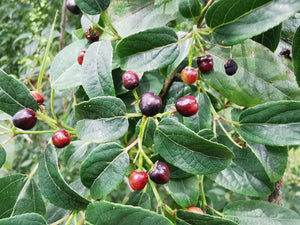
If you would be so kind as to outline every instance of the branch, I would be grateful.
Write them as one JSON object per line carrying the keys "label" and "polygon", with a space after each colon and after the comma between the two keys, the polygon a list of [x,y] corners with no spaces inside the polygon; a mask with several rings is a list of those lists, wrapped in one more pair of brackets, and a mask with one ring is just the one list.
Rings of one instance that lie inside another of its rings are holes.
{"label": "branch", "polygon": [[61,37],[60,35],[59,46],[59,50],[62,50],[64,48],[65,44],[65,33],[66,21],[67,15],[66,0],[63,0],[62,11],[61,18],[60,29]]}

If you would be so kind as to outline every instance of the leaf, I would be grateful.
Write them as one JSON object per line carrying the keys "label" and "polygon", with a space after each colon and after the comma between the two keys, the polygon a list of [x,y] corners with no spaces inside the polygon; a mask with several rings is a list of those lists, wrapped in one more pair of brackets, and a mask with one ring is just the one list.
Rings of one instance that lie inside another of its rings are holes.
{"label": "leaf", "polygon": [[[80,51],[86,48],[88,44],[86,40],[79,40],[81,41],[76,41],[71,44],[67,46],[56,55],[50,67],[50,82],[52,88],[59,91],[66,90],[76,87],[81,85],[81,78],[84,74],[82,70],[82,66],[77,62],[77,58]],[[72,82],[69,81],[72,80]]]}
{"label": "leaf", "polygon": [[229,166],[231,159],[234,155],[226,146],[213,142],[207,140],[199,136],[191,130],[187,128],[183,125],[176,121],[171,119],[164,119],[159,124],[154,137],[155,149],[167,162],[191,174],[208,174],[220,171]]}
{"label": "leaf", "polygon": [[194,18],[198,17],[201,13],[201,9],[202,5],[200,0],[179,0],[179,11],[182,16],[186,18]]}
{"label": "leaf", "polygon": [[300,143],[299,132],[300,134],[300,101],[279,101],[275,102],[271,102],[255,106],[256,107],[249,108],[240,113],[239,117],[233,120],[239,120],[240,126],[236,126],[238,133],[246,140],[251,142],[273,146],[299,145]]}
{"label": "leaf", "polygon": [[224,62],[229,56],[229,51],[214,46],[210,51],[213,55],[214,63],[214,68],[212,72],[203,74],[203,77],[206,83],[210,85],[222,95],[230,100],[230,101],[242,106],[249,107],[271,101],[299,99],[300,101],[300,89],[297,85],[296,81],[290,78],[289,73],[284,64],[277,58],[275,58],[273,53],[259,44],[251,40],[247,40],[241,44],[233,47],[232,52],[233,58],[238,65],[237,73],[232,76],[226,76],[224,69]]}
{"label": "leaf", "polygon": [[1,102],[0,106],[0,110],[1,110],[10,115],[13,116],[15,113],[24,108],[30,108],[35,111],[37,110],[37,103],[33,96],[32,96],[30,92],[25,85],[16,79],[11,76],[7,75],[1,68],[0,70],[0,102]]}
{"label": "leaf", "polygon": [[87,187],[91,189],[91,195],[93,199],[101,198],[109,193],[119,185],[123,179],[127,170],[129,163],[129,157],[127,153],[123,151],[123,147],[115,143],[107,143],[100,146],[94,149],[81,165],[80,170],[80,177],[83,184]]}
{"label": "leaf", "polygon": [[121,68],[124,70],[132,70],[138,72],[150,71],[164,67],[170,64],[175,60],[179,53],[179,49],[177,43],[177,36],[174,30],[168,27],[158,27],[139,32],[131,35],[124,38],[118,43],[116,47],[116,51],[118,55],[121,59]]}
{"label": "leaf", "polygon": [[269,178],[266,173],[261,163],[256,157],[254,153],[249,148],[239,149],[224,136],[218,136],[219,141],[225,144],[234,152],[235,156],[232,161],[232,163],[229,167],[217,174],[213,174],[208,176],[209,178],[213,180],[218,184],[234,192],[245,195],[250,196],[265,196],[271,194],[274,188],[274,184],[270,182]]}
{"label": "leaf", "polygon": [[84,12],[90,15],[94,15],[99,14],[103,11],[104,11],[108,8],[110,4],[110,0],[75,0],[76,5]]}
{"label": "leaf", "polygon": [[86,92],[89,98],[100,96],[115,96],[111,71],[112,69],[112,59],[113,49],[109,40],[104,40],[99,42],[95,42],[90,45],[86,52],[82,66],[82,69],[85,73],[81,78],[82,85]]}
{"label": "leaf", "polygon": [[292,50],[292,56],[293,54],[292,60],[293,58],[294,74],[295,74],[298,85],[300,88],[300,26],[299,26],[295,34],[293,39]]}
{"label": "leaf", "polygon": [[64,180],[59,171],[57,163],[57,158],[55,150],[52,145],[49,144],[43,153],[40,158],[38,172],[39,180],[41,191],[43,195],[48,201],[54,205],[64,209],[75,210],[81,210],[86,208],[89,203],[89,201],[84,198],[77,193],[72,189],[70,187]]}
{"label": "leaf", "polygon": [[280,206],[264,201],[258,200],[251,200],[249,201],[237,201],[229,203],[224,209],[223,213],[225,214],[227,218],[233,220],[237,222],[241,225],[255,225],[259,224],[278,225],[296,225],[300,223],[300,219],[299,215],[295,212],[289,209],[284,208]]}
{"label": "leaf", "polygon": [[192,177],[177,179],[170,179],[168,183],[166,185],[167,190],[172,197],[176,202],[179,205],[184,208],[187,208],[191,206],[195,206],[197,203],[199,196],[199,178],[196,176],[190,176]]}
{"label": "leaf", "polygon": [[140,81],[139,85],[136,90],[139,95],[141,95],[144,93],[148,92],[152,92],[158,95],[163,87],[164,79],[161,75],[158,70],[153,70],[155,71],[145,72],[143,75],[143,76]]}
{"label": "leaf", "polygon": [[1,146],[0,147],[0,169],[5,162],[6,160],[6,153],[5,149]]}
{"label": "leaf", "polygon": [[300,23],[300,13],[296,13],[294,17],[289,18],[287,21],[283,22],[282,26],[281,37],[285,39],[291,43],[293,42],[293,38]]}
{"label": "leaf", "polygon": [[139,191],[134,191],[132,192],[131,192],[128,199],[126,203],[126,205],[138,206],[142,208],[150,210],[151,208],[151,199],[148,193],[147,192]]}
{"label": "leaf", "polygon": [[227,45],[234,45],[254,36],[262,33],[278,25],[293,15],[300,10],[300,6],[298,0],[277,0],[269,1],[271,0],[257,1],[253,2],[252,0],[240,1],[237,2],[233,0],[225,0],[217,2],[210,7],[205,17],[209,27],[213,28],[212,34],[215,41],[220,44]]}
{"label": "leaf", "polygon": [[83,102],[75,106],[75,117],[78,121],[76,128],[78,137],[85,141],[100,142],[105,142],[115,140],[123,136],[127,131],[128,125],[128,121],[126,117],[126,108],[123,102],[119,99],[114,97],[107,96],[105,97],[100,97],[94,98],[86,102]]}
{"label": "leaf", "polygon": [[91,223],[95,225],[142,225],[140,224],[147,225],[151,225],[155,224],[164,225],[172,225],[173,223],[165,217],[162,216],[154,212],[137,207],[128,206],[115,203],[105,202],[107,201],[103,201],[90,204],[89,205],[86,212],[86,220]]}
{"label": "leaf", "polygon": [[18,174],[11,175],[0,178],[0,196],[1,200],[0,207],[0,218],[3,218],[21,214],[26,213],[34,212],[40,214],[45,217],[46,213],[46,209],[40,191],[37,186],[34,180],[28,179],[26,175]]}
{"label": "leaf", "polygon": [[8,218],[2,219],[0,219],[0,225],[47,225],[47,223],[44,218],[40,215],[35,213],[27,213],[25,214],[19,215]]}

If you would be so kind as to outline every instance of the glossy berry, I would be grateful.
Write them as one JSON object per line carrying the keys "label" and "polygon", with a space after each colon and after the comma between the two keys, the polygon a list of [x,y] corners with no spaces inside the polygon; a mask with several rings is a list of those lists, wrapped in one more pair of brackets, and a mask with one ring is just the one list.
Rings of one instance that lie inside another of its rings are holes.
{"label": "glossy berry", "polygon": [[201,209],[197,207],[189,207],[187,210],[187,211],[197,213],[203,214],[203,213],[202,209]]}
{"label": "glossy berry", "polygon": [[34,111],[33,110],[28,108],[25,108],[20,110],[13,116],[12,121],[15,127],[25,130],[28,130],[34,127],[37,121],[37,118]]}
{"label": "glossy berry", "polygon": [[148,176],[146,172],[141,171],[133,170],[130,175],[129,178],[129,183],[132,189],[136,191],[139,191],[143,189],[147,183],[148,179]]}
{"label": "glossy berry", "polygon": [[185,67],[181,72],[181,79],[182,79],[184,83],[188,84],[192,84],[196,82],[198,78],[198,70],[194,68],[190,67]]}
{"label": "glossy berry", "polygon": [[99,40],[99,31],[92,27],[91,27],[85,32],[85,36],[87,40],[91,43],[95,42]]}
{"label": "glossy berry", "polygon": [[139,78],[137,74],[135,72],[131,71],[128,71],[124,73],[122,77],[124,87],[129,90],[132,90],[136,88],[137,86],[138,88],[139,82]]}
{"label": "glossy berry", "polygon": [[70,144],[71,140],[71,137],[69,133],[65,130],[60,130],[56,132],[52,135],[52,141],[55,147],[56,146],[58,148],[62,148]]}
{"label": "glossy berry", "polygon": [[44,101],[44,99],[43,95],[36,91],[31,91],[32,96],[36,99],[37,103],[37,104],[42,105],[43,105]]}
{"label": "glossy berry", "polygon": [[80,8],[76,5],[75,0],[67,0],[66,5],[67,8],[71,13],[76,14],[80,14],[81,12]]}
{"label": "glossy berry", "polygon": [[175,106],[177,110],[182,116],[189,117],[197,113],[199,108],[199,105],[195,97],[190,95],[189,95],[182,97],[177,100]]}
{"label": "glossy berry", "polygon": [[201,72],[207,72],[212,70],[214,65],[213,59],[211,55],[206,55],[204,56],[198,57],[197,59],[197,63],[198,67]]}
{"label": "glossy berry", "polygon": [[165,163],[161,162],[157,162],[154,166],[154,167],[149,170],[149,173],[148,173],[151,180],[158,184],[164,184],[168,183],[170,176],[170,172],[168,167]]}
{"label": "glossy berry", "polygon": [[227,59],[224,65],[225,71],[227,75],[231,76],[235,74],[238,68],[238,66],[236,62],[232,59],[228,59],[228,61]]}
{"label": "glossy berry", "polygon": [[147,92],[142,95],[142,96],[139,104],[141,112],[146,116],[153,116],[157,114],[160,110],[162,106],[162,102],[161,98],[154,93],[152,92]]}
{"label": "glossy berry", "polygon": [[86,51],[85,49],[84,49],[80,51],[78,55],[77,60],[80,65],[82,65],[83,61]]}

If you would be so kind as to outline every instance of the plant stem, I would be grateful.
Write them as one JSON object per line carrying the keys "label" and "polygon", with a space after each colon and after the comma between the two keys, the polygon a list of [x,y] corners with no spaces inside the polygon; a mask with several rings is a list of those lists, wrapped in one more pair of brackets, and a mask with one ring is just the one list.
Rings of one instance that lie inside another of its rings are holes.
{"label": "plant stem", "polygon": [[68,219],[71,215],[72,214],[68,214],[68,215],[57,221],[49,225],[58,225],[62,223],[64,221]]}
{"label": "plant stem", "polygon": [[161,118],[166,115],[173,114],[177,112],[176,108],[175,110],[168,111],[163,113],[156,114],[154,117],[157,118]]}
{"label": "plant stem", "polygon": [[110,20],[104,11],[102,11],[100,15],[104,19],[105,23],[108,27],[119,40],[122,39],[119,35],[118,33],[112,24]]}
{"label": "plant stem", "polygon": [[70,217],[69,217],[65,225],[70,225],[74,216],[74,212],[73,211]]}
{"label": "plant stem", "polygon": [[238,122],[228,120],[221,116],[219,116],[219,120],[220,119],[228,123],[233,124],[239,126],[240,126],[240,123]]}
{"label": "plant stem", "polygon": [[51,109],[52,115],[55,121],[58,122],[58,119],[55,113],[54,106],[54,95],[55,91],[56,90],[52,89],[51,94]]}
{"label": "plant stem", "polygon": [[205,6],[202,10],[201,13],[202,15],[214,1],[215,0],[210,0]]}
{"label": "plant stem", "polygon": [[129,118],[140,117],[144,115],[141,113],[128,113],[124,116],[126,116],[126,118]]}
{"label": "plant stem", "polygon": [[214,212],[218,215],[222,217],[226,216],[222,213],[221,213],[208,205],[205,207],[208,208]]}
{"label": "plant stem", "polygon": [[203,181],[204,179],[204,175],[201,175],[200,178],[200,182],[201,196],[202,207],[204,208],[208,205],[207,204],[205,196]]}
{"label": "plant stem", "polygon": [[125,148],[122,150],[125,152],[127,152],[138,143],[139,139],[137,137],[137,139]]}
{"label": "plant stem", "polygon": [[116,36],[114,34],[102,27],[98,24],[93,21],[88,15],[88,13],[87,15],[84,11],[83,14],[83,15],[87,17],[86,18],[94,25],[94,27],[100,28],[99,29],[108,34],[112,36]]}
{"label": "plant stem", "polygon": [[[156,188],[154,183],[149,179],[149,183],[150,183],[152,189],[158,204],[158,207],[161,208],[162,208],[164,204],[163,203],[160,198],[159,194]],[[164,215],[163,209],[162,211],[161,209],[162,215]]]}
{"label": "plant stem", "polygon": [[140,157],[142,156],[151,167],[153,166],[153,163],[148,157],[143,150],[142,145],[143,137],[145,129],[146,124],[148,119],[148,117],[144,116],[143,117],[142,122],[140,126],[140,131],[138,137],[138,145]]}
{"label": "plant stem", "polygon": [[14,134],[11,136],[6,140],[0,144],[1,148],[2,147],[6,144],[16,136],[16,134]]}
{"label": "plant stem", "polygon": [[139,109],[139,97],[135,88],[134,90],[133,88],[132,92],[137,102],[137,103]]}
{"label": "plant stem", "polygon": [[32,179],[32,178],[36,172],[38,168],[38,165],[40,164],[36,164],[36,165],[32,172],[28,175],[28,179]]}

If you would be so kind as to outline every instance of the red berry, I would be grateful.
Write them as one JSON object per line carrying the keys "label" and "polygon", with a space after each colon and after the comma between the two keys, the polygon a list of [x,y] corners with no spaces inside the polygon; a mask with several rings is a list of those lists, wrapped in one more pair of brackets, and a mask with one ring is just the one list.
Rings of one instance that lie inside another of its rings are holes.
{"label": "red berry", "polygon": [[189,117],[197,113],[199,108],[199,105],[195,97],[190,95],[189,95],[182,97],[177,100],[175,106],[177,110],[182,116]]}
{"label": "red berry", "polygon": [[67,0],[66,5],[67,8],[71,13],[76,14],[80,14],[81,12],[80,8],[76,5],[75,0]]}
{"label": "red berry", "polygon": [[161,98],[154,93],[152,92],[147,92],[142,95],[142,96],[139,104],[141,112],[145,115],[148,116],[153,116],[157,114],[160,110],[162,106],[162,102]]}
{"label": "red berry", "polygon": [[91,43],[95,42],[99,40],[99,31],[94,28],[95,27],[91,27],[85,32],[85,36],[87,40]]}
{"label": "red berry", "polygon": [[148,179],[148,176],[146,172],[141,171],[133,170],[130,175],[129,178],[129,183],[132,189],[136,191],[139,191],[143,189],[147,183]]}
{"label": "red berry", "polygon": [[60,130],[56,132],[52,135],[52,141],[55,147],[56,146],[58,148],[62,148],[68,145],[71,141],[71,137],[69,133],[65,130]]}
{"label": "red berry", "polygon": [[203,214],[203,213],[202,209],[201,209],[197,207],[189,207],[187,210],[187,211],[197,213]]}
{"label": "red berry", "polygon": [[156,183],[159,184],[164,184],[168,183],[170,176],[170,172],[168,167],[165,163],[161,162],[157,162],[154,166],[154,167],[150,169],[149,174],[150,179]]}
{"label": "red berry", "polygon": [[83,59],[86,52],[86,50],[84,49],[80,51],[78,55],[77,60],[80,65],[82,65]]}
{"label": "red berry", "polygon": [[128,71],[124,73],[122,77],[124,87],[129,90],[132,90],[136,88],[137,86],[138,88],[139,82],[139,78],[137,74],[135,72],[131,71]]}
{"label": "red berry", "polygon": [[192,84],[196,82],[198,78],[198,70],[194,68],[189,67],[185,67],[181,72],[181,79],[182,79],[184,83],[188,84]]}
{"label": "red berry", "polygon": [[37,103],[37,104],[42,105],[44,103],[44,99],[43,95],[36,91],[31,91],[32,96],[36,99]]}
{"label": "red berry", "polygon": [[211,55],[206,55],[204,56],[198,57],[197,59],[197,63],[199,70],[203,72],[207,72],[212,70],[214,65],[213,59]]}
{"label": "red berry", "polygon": [[13,116],[12,121],[15,127],[20,128],[24,130],[28,130],[34,127],[37,121],[37,118],[34,111],[33,110],[28,108],[25,108],[20,110]]}
{"label": "red berry", "polygon": [[228,61],[227,59],[224,65],[225,71],[227,75],[231,76],[235,74],[238,68],[238,66],[236,62],[232,59],[228,59]]}

